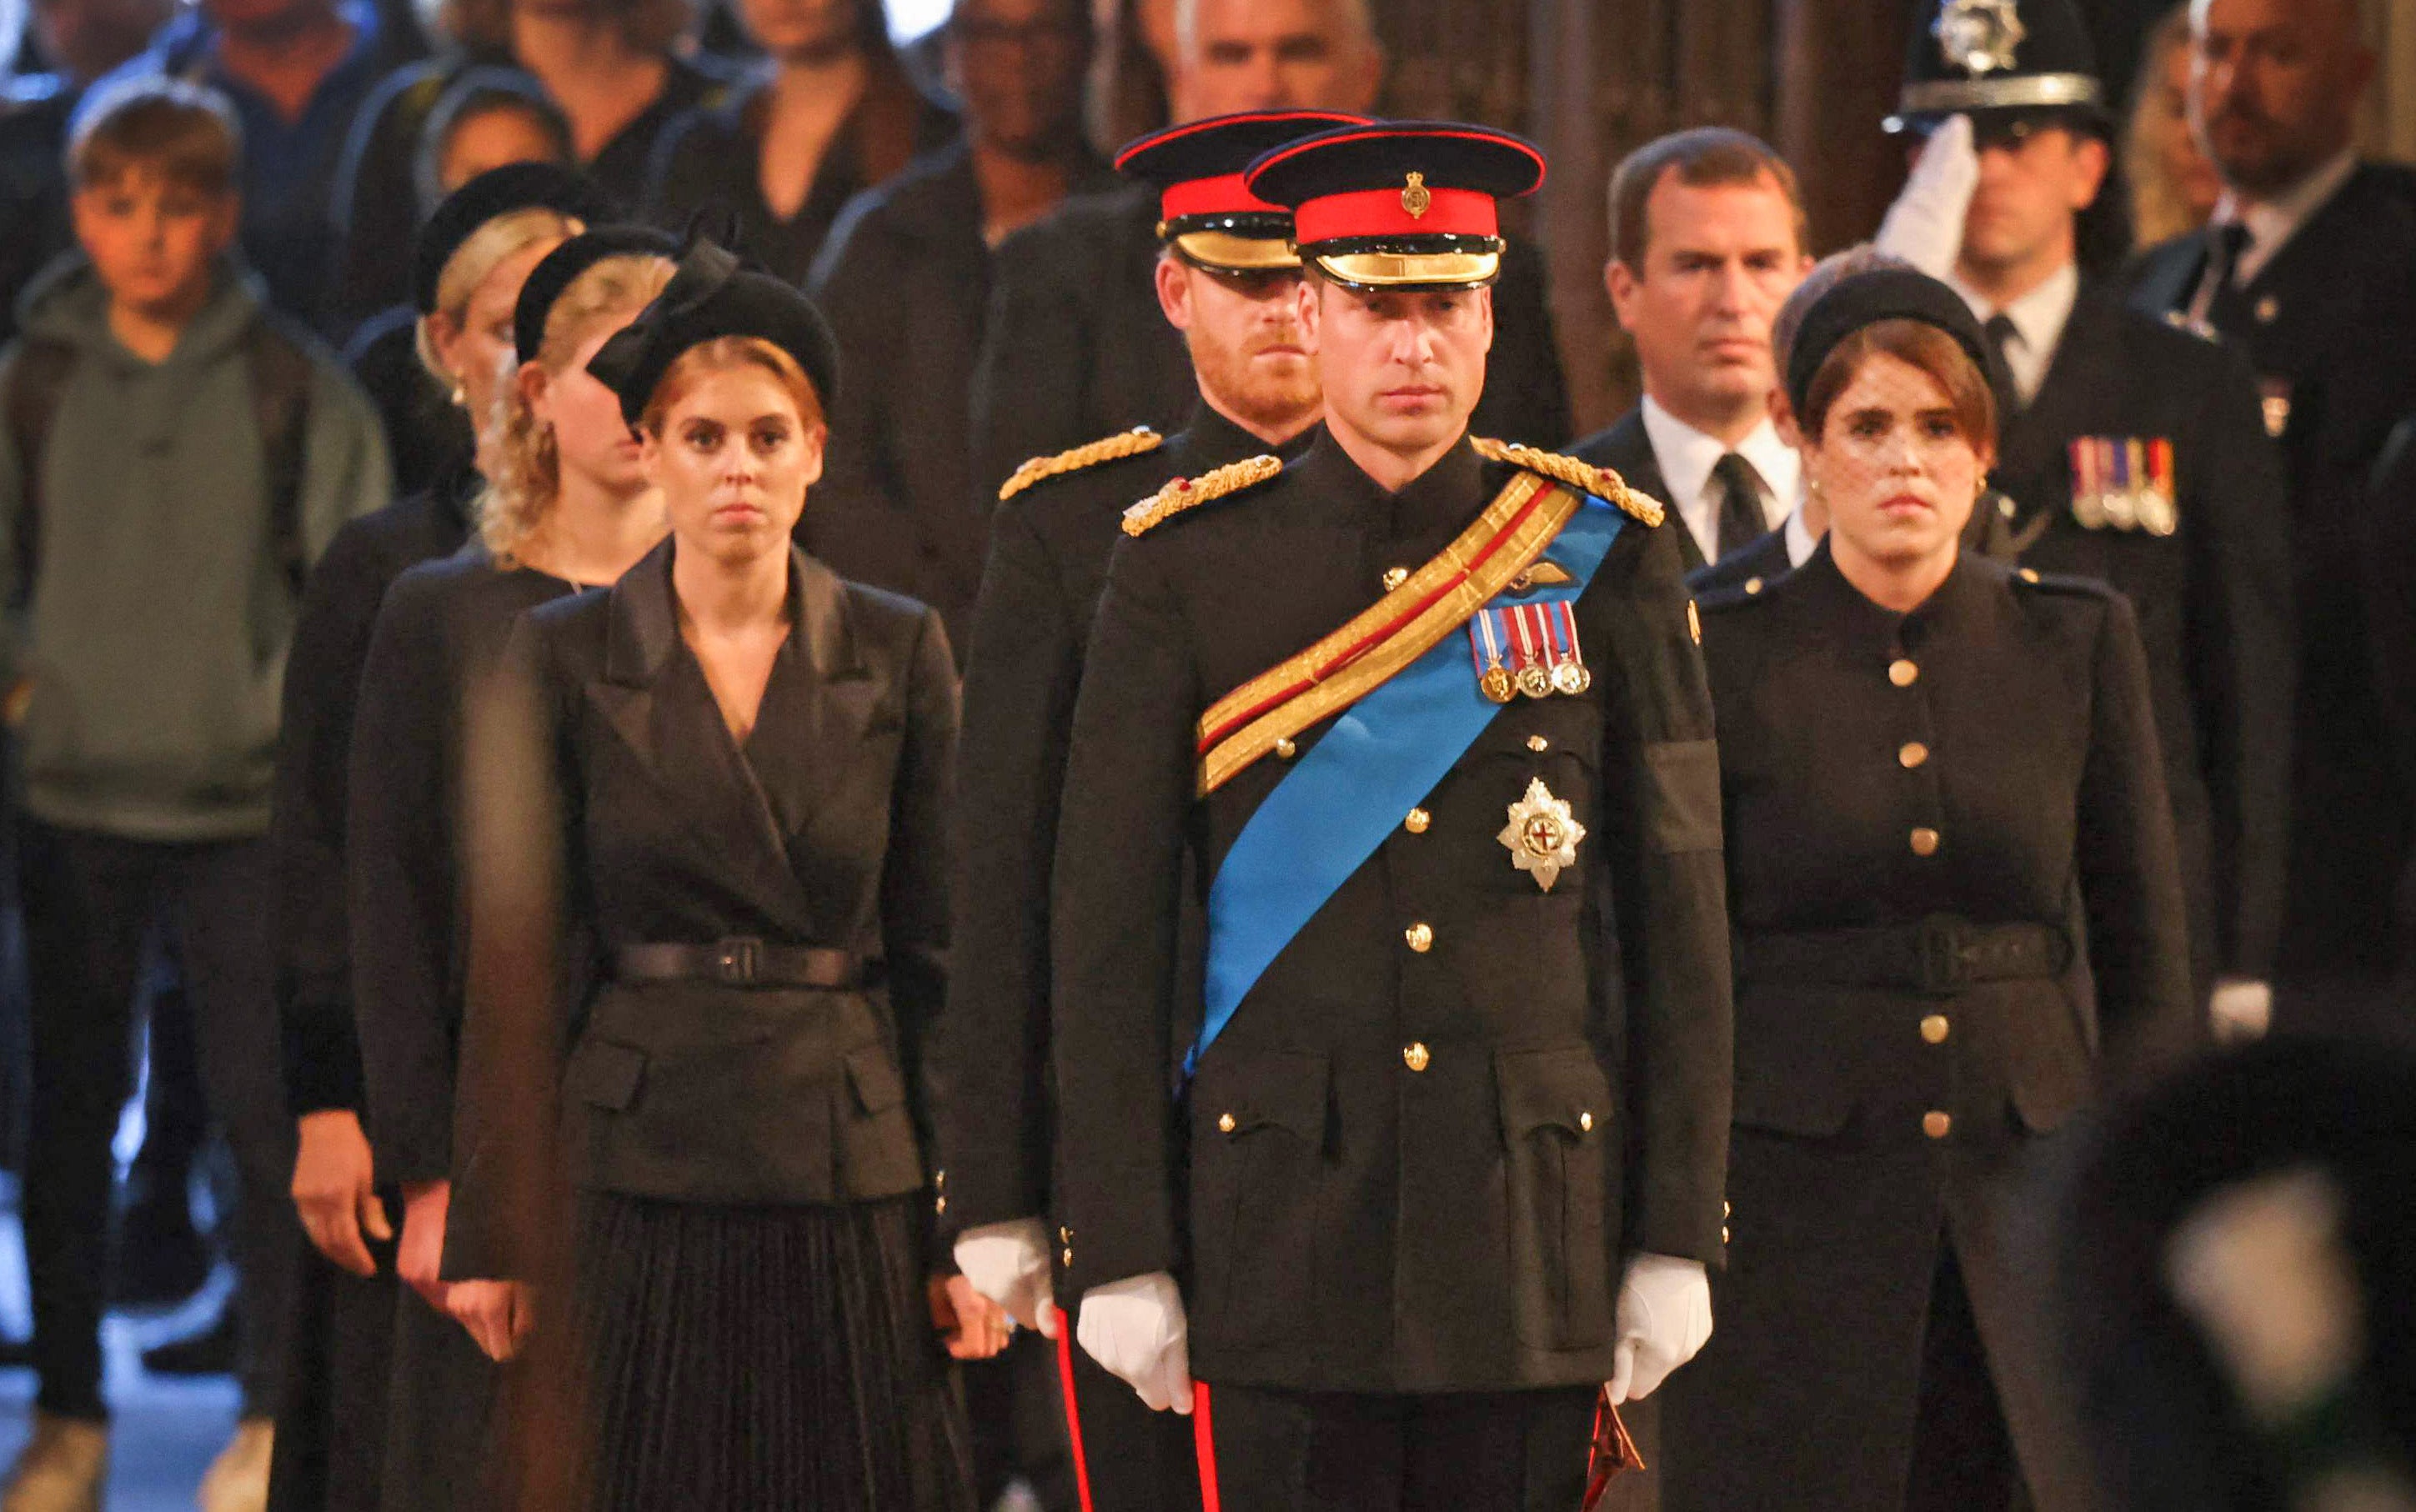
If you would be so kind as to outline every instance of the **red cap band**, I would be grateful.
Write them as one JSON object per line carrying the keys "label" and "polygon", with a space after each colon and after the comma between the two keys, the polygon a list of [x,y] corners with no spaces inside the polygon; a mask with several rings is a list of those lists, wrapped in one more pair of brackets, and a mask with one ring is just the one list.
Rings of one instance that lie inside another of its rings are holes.
{"label": "red cap band", "polygon": [[1499,234],[1497,200],[1484,191],[1439,188],[1421,190],[1427,198],[1423,214],[1412,217],[1404,204],[1405,187],[1325,196],[1308,201],[1295,210],[1295,240],[1302,245],[1357,237],[1448,234],[1484,238]]}
{"label": "red cap band", "polygon": [[1161,216],[1170,221],[1186,217],[1245,214],[1287,215],[1285,208],[1258,198],[1245,187],[1244,174],[1237,173],[1169,185],[1161,194]]}

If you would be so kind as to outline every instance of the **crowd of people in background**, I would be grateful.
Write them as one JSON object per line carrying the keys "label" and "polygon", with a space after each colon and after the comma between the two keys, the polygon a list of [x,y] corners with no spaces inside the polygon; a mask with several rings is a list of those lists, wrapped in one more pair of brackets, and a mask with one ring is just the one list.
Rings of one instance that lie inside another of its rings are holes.
{"label": "crowd of people in background", "polygon": [[[1366,0],[960,0],[931,37],[898,45],[877,0],[32,0],[0,105],[0,657],[18,961],[23,1224],[38,1397],[0,1512],[98,1512],[111,1451],[100,1328],[109,1307],[194,1293],[219,1250],[236,1277],[222,1316],[147,1367],[237,1378],[240,1421],[197,1492],[204,1512],[589,1504],[988,1509],[1017,1482],[1048,1512],[1199,1505],[1218,1462],[1165,1407],[1189,1400],[1185,1304],[1231,1430],[1228,1506],[1416,1506],[1416,1481],[1279,1503],[1284,1444],[1332,1478],[1418,1426],[1296,1414],[1331,1380],[1235,1324],[1240,1282],[1179,1297],[1170,1231],[1125,1246],[1122,1176],[1230,1182],[1207,1100],[1175,1136],[1094,1087],[1109,1065],[1165,1101],[1114,982],[1198,971],[1208,893],[1142,861],[1234,842],[1230,808],[1175,822],[1136,774],[1190,735],[1199,674],[1150,639],[1235,612],[1198,579],[1276,571],[1265,540],[1174,526],[1155,553],[1110,551],[1181,477],[1351,496],[1408,572],[1451,539],[1411,507],[1535,454],[1665,506],[1631,595],[1686,599],[1649,677],[1587,640],[1596,676],[1668,701],[1669,730],[1598,751],[1552,701],[1490,760],[1616,790],[1621,764],[1714,810],[1654,816],[1639,887],[1725,862],[1726,972],[1681,985],[1734,1016],[1733,1097],[1690,1087],[1725,1140],[1726,1210],[1614,1236],[1596,1329],[1554,1314],[1563,1353],[1596,1348],[1651,1471],[1613,1481],[1606,1505],[2089,1509],[2274,1505],[2272,1474],[2380,1471],[2416,1509],[2404,1354],[2298,1392],[2261,1386],[2221,1227],[2183,1204],[2275,1162],[2176,1153],[2218,1106],[2257,1126],[2260,1082],[2115,1107],[2051,1172],[2096,1248],[2002,1222],[2100,1092],[2218,1042],[2321,1036],[2358,1053],[2274,1052],[2268,1084],[2364,1111],[2261,1133],[2337,1179],[2267,1201],[2368,1203],[2409,1009],[2416,895],[2416,171],[2359,156],[2356,114],[2375,71],[2352,0],[2192,0],[2154,26],[2134,81],[2103,80],[2072,0],[1920,7],[1899,113],[1910,178],[1873,242],[1819,259],[1795,164],[1717,123],[1641,145],[1606,186],[1608,298],[1638,362],[1636,407],[1577,437],[1537,243],[1510,230],[1461,291],[1487,311],[1460,448],[1378,490],[1347,445],[1362,397],[1317,387],[1287,227],[1179,213],[1182,184],[1289,185],[1262,153],[1374,119],[1386,66]],[[1240,1032],[1200,1084],[1283,1137],[1323,1125],[1326,1092],[1237,1069],[1300,1051]],[[1597,1076],[1502,1064],[1501,1122],[1589,1153]],[[1586,964],[1645,1026],[1644,944],[1593,920]],[[1591,1392],[1551,1421],[1433,1419],[1486,1455],[1590,1422]],[[1907,445],[1951,503],[1917,532],[1875,476]],[[558,1102],[578,1198],[553,1209],[524,1112]],[[1363,1316],[1378,1283],[1321,1311],[1256,1266],[1277,1333]],[[473,934],[468,897],[553,903],[559,930]],[[746,1108],[846,1087],[810,1138]],[[587,1340],[576,1362],[549,1355],[543,1297],[568,1293]],[[2335,1223],[2374,1284],[2406,1236]],[[808,994],[846,1008],[794,1039],[771,1010]],[[113,1142],[139,1086],[149,1137],[123,1179]],[[205,1243],[187,1191],[199,1161],[225,1198]],[[541,1035],[491,1002],[580,1004]],[[678,1056],[756,1064],[679,1092]],[[537,1446],[582,1423],[601,1446],[556,1464]],[[1452,775],[1405,833],[1444,832]]]}

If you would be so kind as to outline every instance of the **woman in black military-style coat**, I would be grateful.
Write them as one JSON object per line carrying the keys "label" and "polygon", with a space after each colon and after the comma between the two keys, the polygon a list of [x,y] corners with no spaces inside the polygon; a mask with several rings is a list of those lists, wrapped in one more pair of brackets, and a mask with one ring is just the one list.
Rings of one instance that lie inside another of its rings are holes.
{"label": "woman in black military-style coat", "polygon": [[2192,1032],[2184,915],[2140,643],[2126,601],[2103,585],[2016,572],[1956,550],[1995,446],[1985,340],[1959,296],[1918,274],[1893,269],[1846,280],[1811,310],[1787,379],[1810,481],[1833,514],[1829,542],[1782,583],[1739,587],[1701,604],[1704,648],[1719,729],[1737,1005],[1729,1264],[1714,1283],[1714,1337],[1668,1389],[1663,1431],[1664,1505],[1675,1512],[1781,1505],[1792,1512],[2060,1512],[2094,1505],[2035,1278],[2050,1261],[2021,1204],[2024,1185],[2093,1092],[2103,1059],[2169,1051]]}
{"label": "woman in black military-style coat", "polygon": [[[790,543],[820,460],[835,364],[827,328],[803,295],[703,244],[642,319],[591,359],[641,437],[672,536],[607,593],[547,606],[523,617],[511,655],[558,817],[548,835],[528,823],[545,805],[498,803],[497,854],[555,854],[562,859],[560,928],[536,930],[536,952],[573,951],[566,974],[596,984],[579,994],[471,992],[449,1261],[456,1316],[499,1358],[535,1334],[540,1361],[569,1325],[583,1369],[584,1505],[605,1510],[971,1512],[972,1493],[945,1353],[991,1354],[1004,1344],[1004,1316],[935,1269],[926,1164],[934,1107],[922,1067],[945,986],[944,796],[958,718],[954,666],[937,614],[919,604],[842,581]],[[573,1198],[565,1266],[539,1258],[559,1233],[531,1231],[515,1179],[543,1134],[508,1117],[517,1046],[554,1049],[535,1100],[555,1102]],[[473,961],[492,959],[507,922],[474,916]],[[534,1279],[570,1287],[558,1306]]]}
{"label": "woman in black military-style coat", "polygon": [[495,1370],[445,1310],[440,1262],[445,1245],[463,981],[459,868],[465,703],[478,673],[496,658],[521,611],[611,578],[661,537],[660,503],[634,464],[611,399],[575,363],[580,354],[622,325],[671,278],[672,243],[653,231],[608,226],[564,240],[530,270],[513,308],[513,356],[523,358],[485,450],[497,477],[476,499],[477,534],[460,552],[404,571],[384,597],[362,665],[349,769],[347,866],[354,1003],[360,1038],[368,1126],[381,1179],[400,1186],[403,1202],[396,1269],[411,1290],[398,1303],[384,1445],[382,1506],[391,1512],[482,1506]]}

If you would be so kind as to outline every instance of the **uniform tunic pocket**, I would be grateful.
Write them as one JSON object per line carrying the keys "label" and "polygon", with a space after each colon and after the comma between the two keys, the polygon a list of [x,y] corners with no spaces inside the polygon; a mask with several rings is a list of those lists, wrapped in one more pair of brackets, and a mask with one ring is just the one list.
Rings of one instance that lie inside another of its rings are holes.
{"label": "uniform tunic pocket", "polygon": [[1325,1056],[1310,1054],[1268,1053],[1206,1061],[1193,1090],[1192,1216],[1196,1286],[1219,1343],[1225,1347],[1304,1336],[1314,1278],[1319,1190],[1329,1109],[1329,1070]]}
{"label": "uniform tunic pocket", "polygon": [[1612,1328],[1611,1243],[1606,1220],[1611,1105],[1608,1080],[1589,1047],[1497,1053],[1495,1067],[1506,1162],[1509,1261],[1514,1321],[1521,1342],[1537,1349],[1570,1351],[1607,1343]]}

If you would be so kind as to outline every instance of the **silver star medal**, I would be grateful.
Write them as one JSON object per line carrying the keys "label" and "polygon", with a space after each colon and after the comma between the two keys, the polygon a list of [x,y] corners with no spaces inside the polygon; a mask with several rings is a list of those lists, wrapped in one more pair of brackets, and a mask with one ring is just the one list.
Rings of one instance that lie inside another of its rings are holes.
{"label": "silver star medal", "polygon": [[1577,865],[1577,847],[1587,836],[1585,827],[1573,819],[1570,803],[1554,797],[1541,779],[1533,779],[1521,800],[1507,807],[1509,822],[1496,839],[1509,850],[1515,868],[1533,875],[1543,891],[1551,891],[1562,869]]}
{"label": "silver star medal", "polygon": [[1977,78],[2016,68],[2017,49],[2029,33],[2020,19],[2016,0],[1949,0],[1941,7],[1933,30],[1947,63]]}

